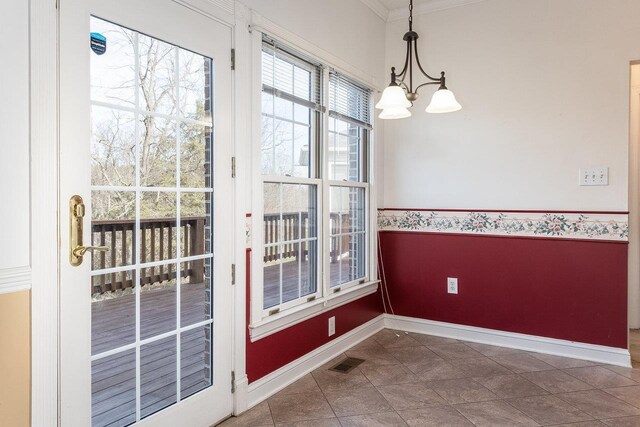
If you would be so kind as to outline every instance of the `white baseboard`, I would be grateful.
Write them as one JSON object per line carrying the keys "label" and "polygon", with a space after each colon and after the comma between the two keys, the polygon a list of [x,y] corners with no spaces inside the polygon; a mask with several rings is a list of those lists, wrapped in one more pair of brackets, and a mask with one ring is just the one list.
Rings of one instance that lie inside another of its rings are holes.
{"label": "white baseboard", "polygon": [[384,324],[386,328],[463,340],[468,341],[555,355],[627,367],[631,366],[630,352],[624,349],[562,340],[482,328],[421,319],[385,314]]}
{"label": "white baseboard", "polygon": [[253,407],[328,361],[384,328],[385,324],[385,316],[381,315],[337,338],[275,371],[248,385],[247,409]]}

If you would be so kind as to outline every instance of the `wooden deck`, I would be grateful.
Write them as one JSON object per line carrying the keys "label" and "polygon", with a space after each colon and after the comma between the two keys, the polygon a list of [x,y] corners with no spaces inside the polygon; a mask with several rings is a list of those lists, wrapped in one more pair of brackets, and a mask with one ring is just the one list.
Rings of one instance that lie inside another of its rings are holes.
{"label": "wooden deck", "polygon": [[[135,422],[136,403],[135,350],[129,350],[92,362],[92,412],[93,426],[125,426]],[[141,375],[141,416],[144,417],[176,402],[176,337],[173,336],[142,346],[140,363]],[[92,303],[92,354],[100,354],[135,342],[135,294]],[[181,335],[181,394],[182,398],[210,386],[210,335],[207,329],[200,327]],[[141,338],[145,339],[174,330],[176,326],[177,288],[173,286],[141,292],[140,320]],[[181,285],[181,326],[198,323],[208,318],[207,292],[203,283]],[[283,264],[283,300],[288,301],[298,296],[298,271],[306,271],[307,263],[288,262]],[[265,301],[273,305],[279,301],[279,266],[265,267]],[[331,266],[332,283],[336,283],[339,276],[339,264],[334,262]],[[342,264],[342,277],[348,277],[349,263],[345,259]],[[308,290],[308,280],[302,291]]]}

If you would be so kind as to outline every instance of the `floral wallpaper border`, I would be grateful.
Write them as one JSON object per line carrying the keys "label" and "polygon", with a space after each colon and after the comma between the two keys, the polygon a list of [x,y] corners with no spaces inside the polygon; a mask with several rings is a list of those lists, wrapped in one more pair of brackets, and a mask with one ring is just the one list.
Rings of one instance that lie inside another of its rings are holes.
{"label": "floral wallpaper border", "polygon": [[628,215],[613,213],[592,214],[588,213],[520,212],[444,211],[384,210],[378,210],[378,230],[383,231],[407,231],[475,234],[509,236],[543,237],[550,238],[608,240],[617,241],[628,241]]}

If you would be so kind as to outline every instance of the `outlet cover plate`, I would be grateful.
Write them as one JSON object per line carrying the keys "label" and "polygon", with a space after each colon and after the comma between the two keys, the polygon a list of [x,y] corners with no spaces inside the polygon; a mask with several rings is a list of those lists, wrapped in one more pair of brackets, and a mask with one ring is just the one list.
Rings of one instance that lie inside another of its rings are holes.
{"label": "outlet cover plate", "polygon": [[335,316],[333,316],[329,318],[328,325],[328,336],[332,336],[335,335]]}
{"label": "outlet cover plate", "polygon": [[447,290],[449,294],[458,294],[458,279],[456,278],[447,278]]}

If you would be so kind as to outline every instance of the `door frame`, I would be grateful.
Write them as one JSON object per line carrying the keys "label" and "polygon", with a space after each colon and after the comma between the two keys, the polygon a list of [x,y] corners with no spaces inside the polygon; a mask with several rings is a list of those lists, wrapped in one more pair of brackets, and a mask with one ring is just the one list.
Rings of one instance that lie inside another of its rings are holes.
{"label": "door frame", "polygon": [[[32,280],[31,295],[31,425],[46,426],[59,425],[59,331],[59,242],[61,221],[68,221],[66,210],[58,212],[58,206],[65,206],[59,198],[59,102],[58,5],[62,0],[31,0],[29,16],[30,38],[30,184],[31,191],[30,208],[31,227],[30,236]],[[234,255],[237,273],[232,298],[232,365],[235,376],[232,413],[237,414],[247,409],[248,384],[245,365],[246,295],[244,247],[245,229],[244,213],[248,207],[246,194],[247,186],[242,173],[234,181],[235,194],[234,229]],[[249,27],[250,11],[235,0],[222,0],[214,3],[206,0],[172,0],[230,27],[232,31],[232,48],[244,52],[250,51],[247,47],[250,43]],[[232,73],[233,140],[235,156],[241,155],[250,138],[243,122],[237,120],[238,115],[250,111],[250,77],[250,59],[245,55],[236,55],[236,71]]]}

